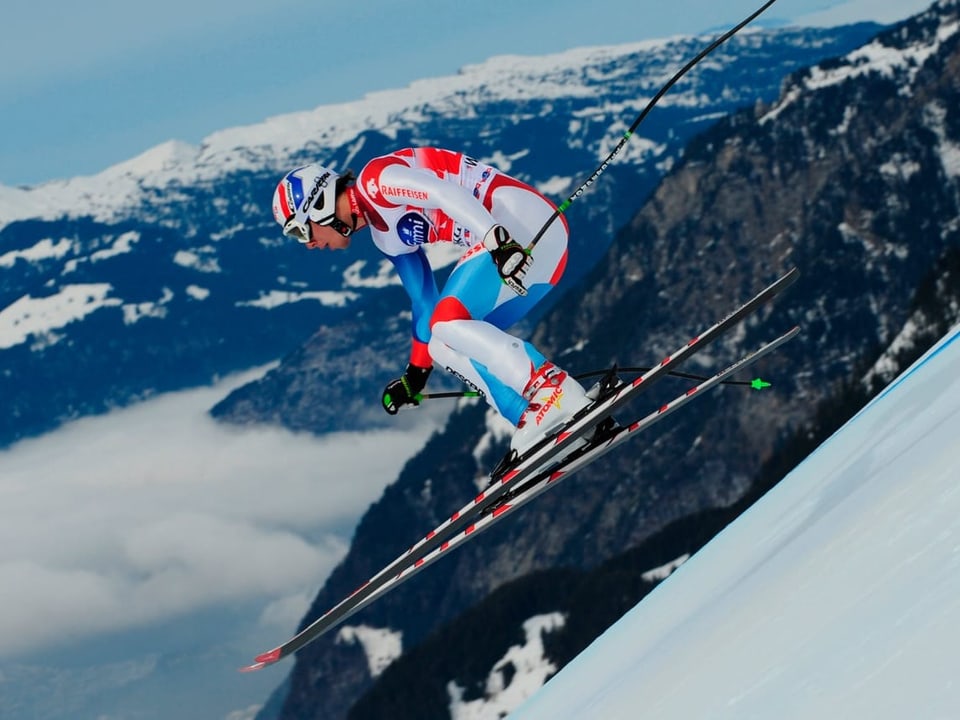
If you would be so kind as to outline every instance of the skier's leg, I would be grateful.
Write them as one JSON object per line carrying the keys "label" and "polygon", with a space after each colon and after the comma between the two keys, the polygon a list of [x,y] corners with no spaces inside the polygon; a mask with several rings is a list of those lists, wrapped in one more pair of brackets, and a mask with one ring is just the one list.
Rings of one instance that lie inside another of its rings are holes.
{"label": "skier's leg", "polygon": [[[586,404],[583,388],[565,372],[551,363],[531,344],[502,331],[524,316],[559,280],[566,262],[567,233],[564,223],[555,223],[534,250],[534,262],[524,281],[529,293],[520,297],[501,281],[495,266],[485,252],[468,253],[452,272],[432,317],[431,357],[448,370],[484,393],[489,403],[511,422],[520,428],[511,445],[520,452],[548,430]],[[490,210],[495,217],[520,239],[532,237],[553,211],[553,207],[535,191],[513,181],[494,188]]]}
{"label": "skier's leg", "polygon": [[511,448],[521,453],[550,430],[571,416],[588,402],[582,387],[564,371],[549,361],[529,343],[514,337],[487,322],[468,319],[457,319],[435,323],[429,347],[432,359],[446,370],[483,394],[489,404],[518,429],[511,441]]}
{"label": "skier's leg", "polygon": [[535,370],[547,361],[531,344],[514,337],[486,322],[469,319],[439,321],[433,327],[429,350],[434,362],[483,394],[491,406],[512,424],[517,425],[528,404],[522,392]]}

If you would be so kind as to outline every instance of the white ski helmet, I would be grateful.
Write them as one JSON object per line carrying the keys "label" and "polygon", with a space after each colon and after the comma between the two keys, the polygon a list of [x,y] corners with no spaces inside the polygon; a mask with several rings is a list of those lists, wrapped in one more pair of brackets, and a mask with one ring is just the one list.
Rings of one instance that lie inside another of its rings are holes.
{"label": "white ski helmet", "polygon": [[310,242],[310,231],[307,223],[308,219],[322,225],[331,224],[335,221],[336,183],[340,175],[320,164],[311,164],[294,169],[286,174],[275,190],[272,208],[275,219],[282,226],[284,235],[296,238],[301,243]]}

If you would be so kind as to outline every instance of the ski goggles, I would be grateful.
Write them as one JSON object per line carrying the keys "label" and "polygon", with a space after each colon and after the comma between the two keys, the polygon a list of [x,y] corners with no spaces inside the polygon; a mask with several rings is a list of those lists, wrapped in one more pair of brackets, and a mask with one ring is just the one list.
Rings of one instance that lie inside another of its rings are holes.
{"label": "ski goggles", "polygon": [[[286,236],[294,238],[299,242],[305,244],[311,241],[312,235],[308,221],[300,221],[294,216],[289,219],[283,226],[282,233]],[[332,214],[319,221],[310,217],[317,224],[321,226],[332,225],[336,216]]]}
{"label": "ski goggles", "polygon": [[300,222],[295,217],[291,217],[284,225],[282,231],[284,236],[295,238],[298,242],[306,244],[310,242],[311,238],[311,232],[308,222]]}

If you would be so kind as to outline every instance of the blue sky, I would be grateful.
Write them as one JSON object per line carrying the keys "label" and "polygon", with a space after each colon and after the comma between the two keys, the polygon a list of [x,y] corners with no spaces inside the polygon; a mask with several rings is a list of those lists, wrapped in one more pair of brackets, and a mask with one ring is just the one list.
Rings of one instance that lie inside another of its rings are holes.
{"label": "blue sky", "polygon": [[[407,3],[371,0],[360,3],[312,3],[287,0],[167,0],[157,3],[132,3],[127,0],[47,0],[42,3],[10,3],[0,30],[0,185],[24,185],[97,172],[173,138],[195,144],[217,129],[258,122],[270,116],[358,98],[373,90],[400,87],[419,78],[454,74],[460,67],[500,54],[545,54],[579,46],[613,44],[728,27],[752,12],[763,0],[684,0],[639,4],[634,0],[528,0],[492,0],[467,6],[447,0],[419,0]],[[865,18],[889,23],[929,6],[928,0],[780,0],[766,14],[765,23],[833,24]]]}

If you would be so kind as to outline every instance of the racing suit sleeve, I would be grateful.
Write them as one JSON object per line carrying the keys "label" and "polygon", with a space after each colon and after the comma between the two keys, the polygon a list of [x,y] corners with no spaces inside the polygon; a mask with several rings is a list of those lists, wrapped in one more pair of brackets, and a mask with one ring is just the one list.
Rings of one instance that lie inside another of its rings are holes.
{"label": "racing suit sleeve", "polygon": [[456,220],[470,231],[479,243],[489,230],[497,223],[480,201],[472,195],[470,191],[458,183],[443,179],[430,171],[397,164],[384,168],[381,174],[381,187],[403,188],[414,196],[414,200],[404,196],[403,201],[428,209],[438,209]]}
{"label": "racing suit sleeve", "polygon": [[425,252],[422,248],[418,248],[413,252],[392,256],[388,255],[397,272],[402,284],[410,297],[413,319],[413,338],[409,364],[427,369],[433,365],[427,347],[430,337],[430,318],[440,296],[433,273]]}

